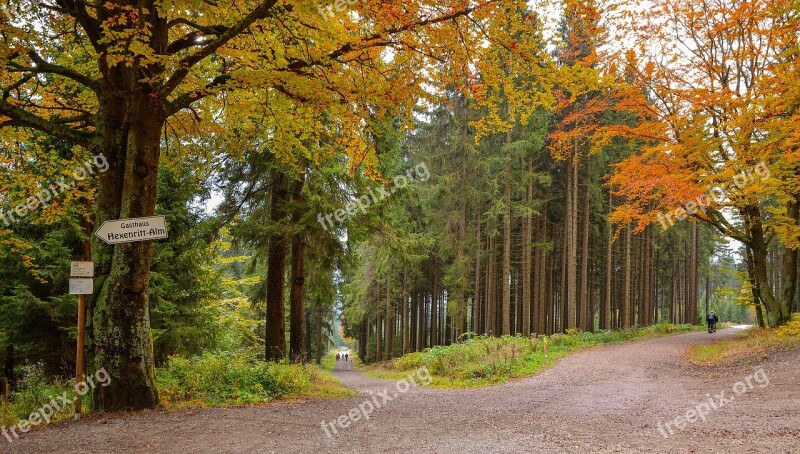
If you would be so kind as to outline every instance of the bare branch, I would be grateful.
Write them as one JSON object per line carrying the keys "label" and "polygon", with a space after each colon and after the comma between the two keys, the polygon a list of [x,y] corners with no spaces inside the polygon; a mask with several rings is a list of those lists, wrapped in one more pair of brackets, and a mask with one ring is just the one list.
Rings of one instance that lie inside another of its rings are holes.
{"label": "bare branch", "polygon": [[36,65],[35,67],[23,66],[14,62],[9,62],[10,72],[27,72],[39,74],[42,73],[54,74],[62,76],[75,81],[89,88],[96,93],[100,91],[100,82],[76,71],[62,66],[53,64],[46,61],[34,51],[29,51],[28,55]]}
{"label": "bare branch", "polygon": [[13,126],[20,127],[29,127],[63,140],[67,141],[75,145],[88,146],[94,134],[75,130],[65,126],[57,122],[46,120],[22,108],[15,106],[7,101],[7,99],[0,99],[0,114],[5,116],[11,119],[11,121],[0,124],[3,127]]}

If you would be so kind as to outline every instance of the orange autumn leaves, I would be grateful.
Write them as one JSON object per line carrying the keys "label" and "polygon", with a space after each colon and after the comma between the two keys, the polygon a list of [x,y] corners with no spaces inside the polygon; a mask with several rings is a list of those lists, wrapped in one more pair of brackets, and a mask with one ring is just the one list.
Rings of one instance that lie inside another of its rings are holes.
{"label": "orange autumn leaves", "polygon": [[[796,149],[790,130],[797,124],[796,106],[797,46],[797,2],[782,1],[772,2],[742,0],[692,1],[666,0],[653,5],[653,16],[658,18],[629,31],[637,40],[624,59],[631,83],[648,98],[647,114],[653,126],[648,138],[632,157],[620,164],[610,182],[627,202],[614,213],[614,221],[635,223],[639,230],[652,223],[659,212],[669,211],[716,187],[728,184],[735,175],[763,161],[769,166],[773,177],[750,185],[723,201],[712,204],[713,216],[701,211],[696,218],[710,222],[725,233],[734,233],[719,211],[729,208],[734,215],[740,207],[767,203],[769,214],[780,215],[787,199],[798,192]],[[785,231],[784,240],[796,237],[796,233]],[[796,100],[791,106],[786,103],[787,98]],[[779,216],[768,216],[766,220],[778,220]]]}

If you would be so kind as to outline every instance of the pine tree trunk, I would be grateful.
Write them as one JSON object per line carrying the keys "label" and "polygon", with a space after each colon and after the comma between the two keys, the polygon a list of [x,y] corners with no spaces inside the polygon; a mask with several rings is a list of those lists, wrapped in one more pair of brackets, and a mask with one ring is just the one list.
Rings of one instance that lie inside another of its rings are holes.
{"label": "pine tree trunk", "polygon": [[482,315],[483,311],[483,306],[481,303],[481,254],[482,246],[481,229],[480,208],[476,216],[476,233],[475,264],[474,269],[475,277],[473,303],[473,324],[472,331],[477,334],[482,333],[481,329],[483,321]]}
{"label": "pine tree trunk", "polygon": [[[522,255],[522,308],[522,334],[528,338],[531,333],[531,311],[532,299],[531,295],[532,289],[532,254],[531,245],[533,240],[532,229],[533,218],[532,213],[529,211],[525,213],[523,228]],[[533,196],[533,187],[532,182],[528,182],[526,194],[526,204],[531,205]],[[532,174],[533,170],[532,158],[528,156],[527,165],[528,174]]]}
{"label": "pine tree trunk", "polygon": [[565,329],[573,329],[577,328],[577,276],[577,213],[578,209],[577,204],[577,162],[574,156],[567,163],[568,170],[567,175],[567,209],[566,214],[567,224],[565,230],[567,238],[565,242],[566,254],[566,262],[567,268],[565,276],[566,280],[565,284],[566,288],[565,321],[566,324]]}
{"label": "pine tree trunk", "polygon": [[385,350],[385,356],[387,360],[391,360],[393,356],[393,348],[394,326],[395,326],[394,319],[395,310],[392,298],[391,285],[391,269],[387,275],[386,292],[386,315]]}
{"label": "pine tree trunk", "polygon": [[409,353],[409,342],[410,338],[409,325],[409,293],[408,270],[404,268],[403,275],[402,304],[402,319],[401,323],[402,337],[402,355]]}
{"label": "pine tree trunk", "polygon": [[488,243],[489,253],[489,260],[487,273],[486,296],[487,294],[486,315],[486,322],[485,335],[492,336],[496,335],[495,316],[496,311],[495,286],[496,278],[495,274],[496,264],[496,255],[494,237],[489,233]]}
{"label": "pine tree trunk", "polygon": [[[607,220],[606,225],[606,233],[605,237],[606,243],[606,253],[604,271],[604,295],[601,304],[603,306],[601,310],[602,314],[601,327],[604,330],[609,330],[613,328],[612,323],[612,297],[613,255],[613,228],[611,222]],[[613,209],[613,196],[609,190],[609,214]]]}
{"label": "pine tree trunk", "polygon": [[[382,341],[383,343],[383,323],[380,304],[379,303],[376,312],[376,362],[381,362],[383,358]],[[377,293],[380,294],[380,288]]]}
{"label": "pine tree trunk", "polygon": [[631,326],[631,283],[631,230],[630,226],[627,226],[625,232],[625,254],[624,277],[624,284],[623,288],[621,316],[622,320],[622,329],[629,329]]}
{"label": "pine tree trunk", "polygon": [[[511,218],[512,213],[511,204],[511,166],[510,157],[507,157],[505,167],[504,207],[505,206],[504,216],[503,243],[502,284],[502,326],[501,335],[507,335],[511,334],[510,314],[511,286]],[[511,142],[510,131],[507,135],[507,144]]]}
{"label": "pine tree trunk", "polygon": [[590,214],[589,210],[590,198],[590,158],[587,157],[587,162],[586,166],[587,170],[584,198],[583,212],[582,241],[580,279],[580,304],[582,311],[582,321],[581,330],[588,332],[592,332],[594,327],[593,310],[589,302],[589,268],[589,234]]}
{"label": "pine tree trunk", "polygon": [[[539,257],[537,268],[538,275],[537,282],[538,291],[537,302],[539,317],[537,320],[537,334],[545,334],[547,330],[549,313],[550,300],[548,299],[547,270],[547,252],[545,248],[541,247],[537,247],[537,253]],[[539,237],[539,243],[544,244],[547,240],[547,205],[544,206],[541,224],[541,234]]]}
{"label": "pine tree trunk", "polygon": [[305,298],[305,240],[304,236],[298,234],[293,237],[292,242],[292,261],[291,278],[290,301],[290,357],[292,361],[301,363],[307,361],[307,353],[304,348],[304,344],[305,310],[304,306]]}
{"label": "pine tree trunk", "polygon": [[[322,314],[317,313],[315,319],[315,361],[317,365],[320,365],[321,363],[323,352],[323,346],[322,331],[323,325]],[[366,344],[368,341],[368,336],[365,340],[363,337],[359,346],[361,351],[361,359],[364,360],[366,353]]]}
{"label": "pine tree trunk", "polygon": [[419,351],[418,344],[418,318],[419,306],[417,294],[416,292],[411,292],[411,308],[410,333],[410,351],[414,352]]}
{"label": "pine tree trunk", "polygon": [[430,342],[431,346],[439,345],[439,318],[438,295],[438,278],[435,260],[431,262],[432,274],[431,301],[431,315]]}
{"label": "pine tree trunk", "polygon": [[[290,357],[292,361],[302,363],[307,361],[307,353],[304,348],[305,307],[305,235],[297,232],[292,238],[292,259],[290,287]],[[293,184],[292,191],[292,197],[295,203],[292,219],[293,225],[300,224],[305,205],[305,201],[302,193],[305,182],[305,175],[301,175]]]}

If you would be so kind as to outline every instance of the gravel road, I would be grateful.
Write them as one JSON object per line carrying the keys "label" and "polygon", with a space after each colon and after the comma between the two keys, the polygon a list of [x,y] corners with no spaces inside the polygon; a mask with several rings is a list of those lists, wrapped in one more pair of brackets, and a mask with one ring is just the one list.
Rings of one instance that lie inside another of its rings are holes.
{"label": "gravel road", "polygon": [[441,390],[414,386],[426,378],[421,372],[402,384],[370,378],[343,364],[334,374],[362,396],[345,399],[272,404],[261,407],[197,410],[174,413],[155,411],[128,417],[116,416],[66,423],[39,430],[12,444],[0,438],[0,451],[19,453],[402,453],[658,452],[687,453],[800,452],[800,349],[774,354],[758,361],[712,370],[687,366],[683,359],[687,347],[732,336],[738,329],[727,329],[711,335],[700,332],[594,348],[565,357],[555,366],[539,375],[503,385],[473,390]]}

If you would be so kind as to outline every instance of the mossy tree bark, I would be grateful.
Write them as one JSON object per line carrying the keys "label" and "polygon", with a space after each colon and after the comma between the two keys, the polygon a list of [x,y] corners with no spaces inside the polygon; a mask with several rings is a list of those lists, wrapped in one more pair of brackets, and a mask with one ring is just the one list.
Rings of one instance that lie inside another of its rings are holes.
{"label": "mossy tree bark", "polygon": [[[153,408],[159,403],[155,380],[153,346],[149,316],[149,279],[153,253],[153,242],[140,242],[109,246],[94,237],[93,254],[98,278],[95,298],[89,304],[91,323],[90,338],[94,348],[95,369],[104,368],[111,378],[109,386],[95,388],[95,402],[99,409],[113,411],[132,409]],[[153,216],[155,212],[160,154],[160,134],[167,115],[163,103],[150,95],[154,87],[141,87],[136,91],[111,90],[104,92],[100,120],[103,135],[97,150],[109,161],[109,170],[100,175],[97,198],[98,202],[95,220],[96,227],[108,220]],[[135,81],[134,71],[120,69],[109,72],[124,81]]]}

